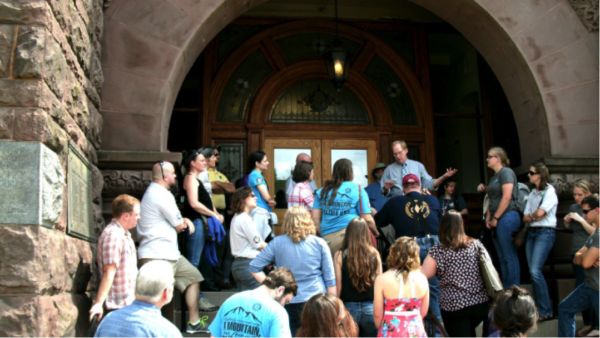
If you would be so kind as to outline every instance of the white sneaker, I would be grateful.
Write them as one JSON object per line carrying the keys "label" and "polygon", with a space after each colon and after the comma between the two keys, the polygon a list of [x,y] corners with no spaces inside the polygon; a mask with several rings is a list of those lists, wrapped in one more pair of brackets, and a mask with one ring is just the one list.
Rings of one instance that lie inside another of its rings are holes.
{"label": "white sneaker", "polygon": [[199,309],[200,311],[211,312],[218,310],[219,307],[212,304],[207,300],[205,299],[207,298],[201,297],[199,303]]}

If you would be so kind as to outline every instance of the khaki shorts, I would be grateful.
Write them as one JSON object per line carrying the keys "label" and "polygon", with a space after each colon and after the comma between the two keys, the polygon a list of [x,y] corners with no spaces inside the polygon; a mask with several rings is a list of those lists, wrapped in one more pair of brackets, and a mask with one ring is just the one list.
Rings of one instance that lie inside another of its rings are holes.
{"label": "khaki shorts", "polygon": [[[187,287],[190,285],[204,281],[203,277],[197,268],[193,267],[189,262],[184,256],[180,256],[177,261],[164,260],[172,265],[175,281],[175,287],[182,293],[184,293]],[[140,267],[146,263],[156,259],[139,259]]]}
{"label": "khaki shorts", "polygon": [[323,237],[329,247],[329,248],[331,252],[333,258],[335,253],[336,252],[342,248],[343,242],[345,236],[346,228],[343,229],[329,234],[324,236]]}

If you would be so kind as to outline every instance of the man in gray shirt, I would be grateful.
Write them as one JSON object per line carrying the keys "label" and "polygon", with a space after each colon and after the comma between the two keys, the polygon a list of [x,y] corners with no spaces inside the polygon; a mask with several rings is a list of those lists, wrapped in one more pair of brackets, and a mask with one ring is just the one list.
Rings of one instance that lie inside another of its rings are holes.
{"label": "man in gray shirt", "polygon": [[401,183],[405,175],[414,174],[420,179],[422,188],[429,190],[437,190],[437,187],[446,179],[454,175],[457,171],[457,169],[448,168],[446,174],[434,180],[427,172],[422,163],[407,158],[408,149],[405,141],[393,141],[392,146],[393,154],[396,162],[389,165],[385,170],[381,180],[384,183],[382,187],[382,195],[387,196],[404,195]]}
{"label": "man in gray shirt", "polygon": [[[595,312],[594,316],[598,317],[599,313],[599,260],[600,256],[599,245],[599,231],[598,229],[600,214],[599,202],[598,195],[593,195],[585,198],[582,202],[583,213],[587,222],[594,225],[596,229],[586,242],[585,246],[579,250],[575,256],[573,263],[578,265],[582,265],[586,276],[585,281],[560,303],[559,308],[559,337],[575,337],[575,314],[591,307]],[[598,330],[588,333],[588,337],[598,333]]]}

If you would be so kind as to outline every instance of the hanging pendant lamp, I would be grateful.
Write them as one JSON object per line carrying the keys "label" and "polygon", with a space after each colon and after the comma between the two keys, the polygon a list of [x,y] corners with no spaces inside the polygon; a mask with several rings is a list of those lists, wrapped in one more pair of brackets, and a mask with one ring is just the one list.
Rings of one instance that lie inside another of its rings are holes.
{"label": "hanging pendant lamp", "polygon": [[324,55],[325,62],[330,79],[339,93],[341,88],[347,80],[350,66],[351,54],[342,48],[342,42],[339,38],[338,33],[338,13],[337,0],[335,0],[335,12],[336,34],[336,38],[333,43],[331,51]]}

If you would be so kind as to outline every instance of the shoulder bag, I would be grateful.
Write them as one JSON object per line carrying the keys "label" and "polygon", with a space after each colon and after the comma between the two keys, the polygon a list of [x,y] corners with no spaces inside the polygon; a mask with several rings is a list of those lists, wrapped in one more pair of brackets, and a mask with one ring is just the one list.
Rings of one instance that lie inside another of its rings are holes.
{"label": "shoulder bag", "polygon": [[494,266],[488,252],[487,251],[480,241],[477,240],[475,244],[476,244],[478,252],[478,259],[480,270],[481,276],[485,285],[487,293],[490,297],[495,300],[503,291],[503,286],[500,278],[497,271]]}
{"label": "shoulder bag", "polygon": [[[512,233],[513,241],[514,246],[518,249],[526,243],[527,233],[530,223],[523,223],[518,230]],[[538,207],[534,212],[538,210],[541,206],[547,190],[549,188],[546,188],[539,203]]]}

